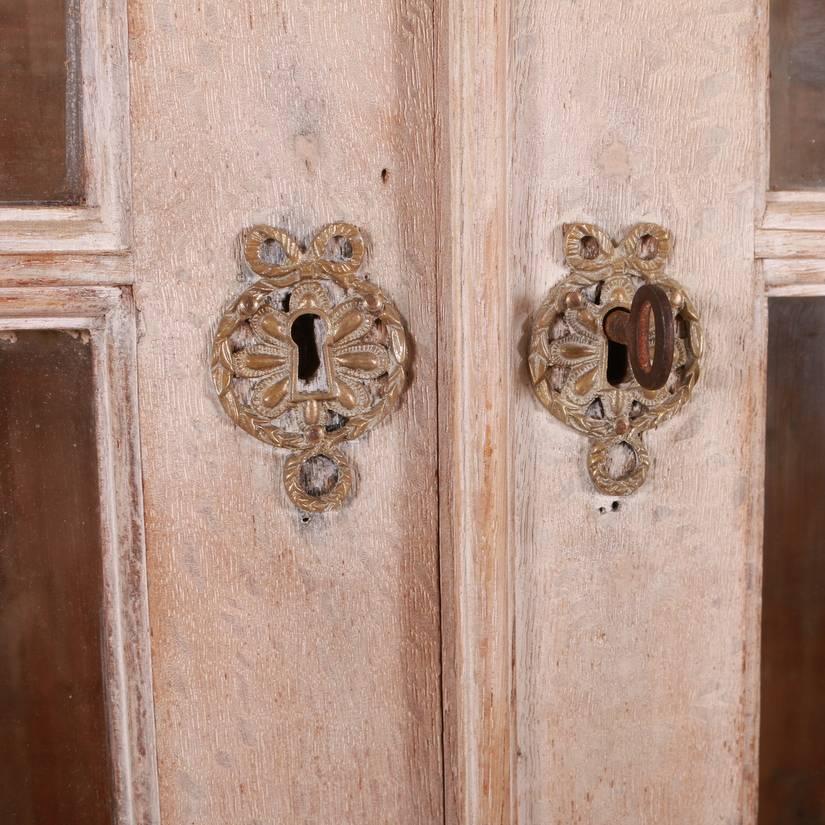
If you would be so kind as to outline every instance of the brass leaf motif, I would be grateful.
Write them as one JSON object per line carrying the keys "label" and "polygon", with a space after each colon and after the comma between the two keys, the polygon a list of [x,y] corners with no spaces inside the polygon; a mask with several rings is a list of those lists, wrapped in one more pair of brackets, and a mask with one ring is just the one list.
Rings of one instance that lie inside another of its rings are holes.
{"label": "brass leaf motif", "polygon": [[345,338],[360,327],[364,320],[364,314],[356,309],[353,309],[346,313],[339,323],[336,326],[333,333],[333,341],[338,342]]}
{"label": "brass leaf motif", "polygon": [[359,350],[349,351],[336,356],[336,359],[340,365],[349,369],[367,372],[372,372],[381,367],[382,361],[380,356],[374,352]]}

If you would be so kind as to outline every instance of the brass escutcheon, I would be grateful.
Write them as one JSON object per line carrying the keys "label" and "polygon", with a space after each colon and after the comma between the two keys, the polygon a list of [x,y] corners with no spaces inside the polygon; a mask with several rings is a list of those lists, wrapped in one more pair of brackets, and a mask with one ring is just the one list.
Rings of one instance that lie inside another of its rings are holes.
{"label": "brass escutcheon", "polygon": [[[688,401],[699,378],[704,339],[697,311],[681,284],[662,273],[671,248],[670,232],[656,224],[646,223],[635,225],[618,245],[599,226],[579,223],[565,227],[564,250],[570,274],[551,289],[534,317],[529,347],[529,367],[533,388],[541,403],[559,420],[591,439],[586,467],[598,491],[611,495],[627,495],[638,489],[647,477],[650,461],[643,435],[676,414]],[[624,449],[632,454],[632,459],[615,471],[613,454]]]}
{"label": "brass escutcheon", "polygon": [[[258,279],[231,304],[219,322],[212,347],[211,373],[222,407],[234,423],[263,442],[292,451],[284,466],[283,482],[290,500],[304,512],[321,512],[339,508],[351,492],[355,471],[340,445],[361,435],[384,419],[397,404],[407,381],[408,347],[403,319],[394,304],[373,284],[358,275],[366,250],[360,229],[350,224],[339,223],[322,227],[306,250],[284,230],[259,224],[243,235],[244,260]],[[318,458],[326,463],[326,485],[317,489],[311,482]]]}

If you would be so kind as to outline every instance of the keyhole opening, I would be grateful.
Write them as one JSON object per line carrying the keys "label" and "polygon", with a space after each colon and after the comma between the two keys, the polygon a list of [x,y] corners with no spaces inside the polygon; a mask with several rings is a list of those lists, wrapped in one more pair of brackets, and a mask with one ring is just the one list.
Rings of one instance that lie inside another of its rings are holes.
{"label": "keyhole opening", "polygon": [[618,387],[627,382],[629,369],[629,358],[627,346],[618,342],[608,339],[607,364],[607,378],[608,382],[611,386]]}
{"label": "keyhole opening", "polygon": [[307,313],[299,316],[295,319],[291,327],[291,336],[298,348],[298,361],[297,376],[300,381],[309,382],[315,377],[321,364],[321,360],[316,333],[316,322],[321,321],[318,315]]}

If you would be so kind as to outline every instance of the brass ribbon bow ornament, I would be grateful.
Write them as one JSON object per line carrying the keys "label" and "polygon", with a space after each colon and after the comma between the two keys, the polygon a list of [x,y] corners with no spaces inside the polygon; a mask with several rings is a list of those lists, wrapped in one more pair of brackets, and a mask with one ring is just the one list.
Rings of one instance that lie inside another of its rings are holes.
{"label": "brass ribbon bow ornament", "polygon": [[232,303],[219,322],[212,349],[211,373],[221,404],[234,423],[263,442],[292,451],[285,464],[283,476],[287,495],[297,507],[311,513],[339,508],[352,489],[354,471],[340,444],[358,437],[379,423],[397,404],[407,380],[408,351],[403,320],[394,304],[374,285],[358,275],[366,248],[359,228],[339,222],[321,228],[306,251],[283,229],[260,225],[248,230],[243,239],[244,262],[259,278]]}
{"label": "brass ribbon bow ornament", "polygon": [[[565,228],[565,257],[571,273],[552,288],[534,318],[529,351],[529,367],[534,391],[541,402],[557,419],[592,439],[586,466],[598,491],[615,496],[633,493],[646,479],[651,460],[642,436],[677,413],[689,399],[699,377],[704,338],[695,307],[680,284],[662,273],[672,245],[669,233],[660,225],[645,223],[635,226],[618,245],[598,225],[574,224]],[[611,454],[626,447],[632,454],[634,461],[616,471]],[[651,316],[656,316],[655,330],[650,326]],[[658,370],[660,377],[649,381]]]}

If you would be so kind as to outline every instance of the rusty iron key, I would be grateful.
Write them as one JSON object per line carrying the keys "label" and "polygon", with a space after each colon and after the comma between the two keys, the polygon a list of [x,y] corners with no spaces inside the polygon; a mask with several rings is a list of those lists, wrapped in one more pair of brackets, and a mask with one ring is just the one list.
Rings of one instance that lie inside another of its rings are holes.
{"label": "rusty iron key", "polygon": [[[609,340],[627,346],[631,370],[637,382],[645,389],[656,390],[664,386],[671,372],[674,356],[674,326],[673,311],[666,293],[662,288],[652,284],[644,284],[636,291],[630,310],[616,308],[605,317],[604,330]],[[651,319],[653,320],[655,335],[654,351],[651,356],[650,337]]]}

